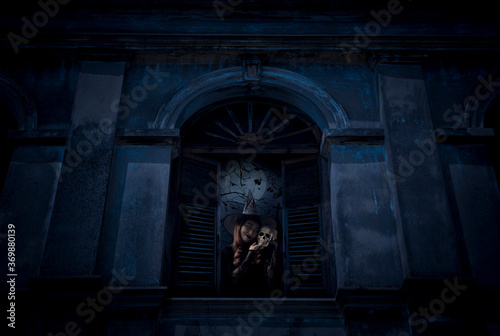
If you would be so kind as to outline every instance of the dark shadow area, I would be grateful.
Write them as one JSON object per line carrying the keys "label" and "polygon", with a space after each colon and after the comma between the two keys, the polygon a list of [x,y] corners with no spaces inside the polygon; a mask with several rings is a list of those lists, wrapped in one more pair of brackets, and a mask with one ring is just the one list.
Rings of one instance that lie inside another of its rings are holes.
{"label": "dark shadow area", "polygon": [[7,105],[0,99],[0,151],[1,155],[0,168],[0,192],[2,192],[8,171],[13,149],[13,146],[9,143],[8,138],[8,134],[9,130],[16,130],[18,126],[16,119],[12,115]]}
{"label": "dark shadow area", "polygon": [[484,127],[493,129],[495,134],[494,139],[490,145],[491,154],[491,158],[493,163],[496,176],[497,183],[500,191],[500,146],[499,142],[500,124],[500,99],[497,97],[487,111],[484,120]]}

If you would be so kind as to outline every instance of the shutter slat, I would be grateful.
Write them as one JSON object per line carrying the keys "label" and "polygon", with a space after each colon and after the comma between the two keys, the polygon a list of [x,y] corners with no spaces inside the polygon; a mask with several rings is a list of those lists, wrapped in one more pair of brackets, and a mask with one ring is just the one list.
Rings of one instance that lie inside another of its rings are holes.
{"label": "shutter slat", "polygon": [[215,214],[216,211],[215,208],[205,207],[201,207],[190,204],[186,204],[184,208],[188,209],[193,213],[200,213],[211,214]]}
{"label": "shutter slat", "polygon": [[181,247],[180,250],[180,254],[186,253],[195,254],[212,255],[212,253],[211,251],[205,252],[206,250],[206,248],[202,248],[190,246],[188,247]]}
{"label": "shutter slat", "polygon": [[312,253],[315,251],[307,250],[299,250],[297,251],[292,251],[290,254],[290,258],[298,258],[300,257],[307,258],[312,256]]}
{"label": "shutter slat", "polygon": [[287,213],[288,247],[288,253],[287,253],[289,269],[292,275],[301,278],[300,287],[296,290],[299,292],[314,290],[324,290],[323,275],[323,269],[321,260],[317,260],[318,251],[318,247],[321,247],[319,242],[320,234],[320,219],[319,208],[316,206],[298,209],[289,209]]}
{"label": "shutter slat", "polygon": [[197,273],[196,271],[198,271],[204,273],[209,272],[207,271],[203,272],[203,270],[209,270],[211,273],[212,267],[208,266],[200,266],[192,265],[190,266],[183,266],[182,265],[181,270],[187,270],[192,269],[197,270],[193,272],[193,273]]}
{"label": "shutter slat", "polygon": [[207,222],[208,221],[190,220],[184,224],[189,228],[198,229],[205,231],[213,232],[213,228],[208,227],[206,226]]}
{"label": "shutter slat", "polygon": [[198,210],[192,210],[189,208],[185,208],[189,211],[187,215],[191,218],[194,218],[203,220],[210,219],[214,214],[215,213],[207,212],[201,212]]}
{"label": "shutter slat", "polygon": [[205,240],[208,236],[212,236],[212,234],[205,233],[201,233],[191,230],[187,230],[185,231],[189,231],[189,237],[192,237],[194,239],[201,239]]}
{"label": "shutter slat", "polygon": [[[295,228],[306,227],[316,227],[314,226],[318,223],[314,221],[317,219],[315,218],[307,218],[304,220],[291,221],[287,224],[293,229]],[[307,221],[307,222],[305,221],[306,219]]]}
{"label": "shutter slat", "polygon": [[313,234],[305,236],[289,236],[289,239],[297,242],[300,243],[300,241],[308,241],[308,240],[312,242],[313,241],[317,241],[318,233],[314,234],[316,235]]}
{"label": "shutter slat", "polygon": [[309,241],[304,240],[296,242],[293,242],[294,246],[294,251],[297,250],[306,250],[312,252],[314,252],[318,247],[319,241],[316,239],[312,240],[307,240]]}
{"label": "shutter slat", "polygon": [[207,242],[207,241],[202,239],[189,237],[186,237],[182,240],[189,243],[194,246],[211,246],[214,244],[211,242]]}
{"label": "shutter slat", "polygon": [[178,265],[176,274],[177,278],[177,285],[182,286],[215,286],[215,241],[216,209],[213,207],[206,207],[202,208],[194,206],[190,204],[183,205],[183,215],[181,222],[179,244]]}

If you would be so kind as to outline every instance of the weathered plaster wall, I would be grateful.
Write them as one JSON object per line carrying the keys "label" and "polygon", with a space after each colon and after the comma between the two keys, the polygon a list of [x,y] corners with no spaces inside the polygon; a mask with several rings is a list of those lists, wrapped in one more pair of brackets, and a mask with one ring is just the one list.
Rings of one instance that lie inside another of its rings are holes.
{"label": "weathered plaster wall", "polygon": [[439,61],[428,62],[423,68],[423,71],[432,119],[435,128],[442,128],[455,129],[474,127],[482,127],[482,125],[472,125],[468,119],[473,119],[473,115],[480,114],[484,114],[493,98],[497,95],[499,90],[495,75],[499,71],[499,67],[490,61],[479,58],[473,58],[467,62]]}
{"label": "weathered plaster wall", "polygon": [[53,212],[42,265],[42,275],[91,275],[94,270],[110,170],[117,114],[110,109],[111,102],[120,96],[125,63],[88,62],[82,67],[74,100],[70,129]]}
{"label": "weathered plaster wall", "polygon": [[[457,244],[444,183],[440,159],[437,151],[424,80],[419,66],[394,66],[379,67],[379,84],[380,106],[383,117],[386,136],[386,151],[388,158],[388,170],[390,174],[396,221],[402,231],[405,247],[403,254],[403,264],[405,277],[435,277],[450,276],[462,273],[458,259]],[[418,144],[427,143],[426,148]]]}
{"label": "weathered plaster wall", "polygon": [[[215,52],[210,54],[175,51],[168,54],[146,54],[138,55],[128,66],[122,93],[122,102],[114,102],[114,108],[120,111],[119,116],[119,128],[151,128],[157,113],[164,104],[177,92],[182,89],[184,85],[202,75],[212,71],[241,65],[241,54],[233,51],[221,52]],[[292,71],[305,76],[317,84],[332,96],[345,110],[353,127],[364,128],[379,127],[379,114],[377,108],[377,98],[372,94],[376,89],[376,82],[372,71],[366,66],[361,65],[345,66],[343,59],[336,54],[324,55],[322,59],[313,61],[307,58],[298,57],[298,54],[287,55],[271,53],[262,63],[267,66],[275,66]],[[284,61],[293,56],[293,63]]]}
{"label": "weathered plaster wall", "polygon": [[39,129],[68,129],[70,125],[71,113],[74,101],[80,69],[80,63],[74,59],[45,56],[40,55],[40,57],[35,59],[18,63],[7,69],[2,71],[5,75],[13,80],[24,88],[32,98],[36,106],[38,126]]}
{"label": "weathered plaster wall", "polygon": [[[7,233],[8,224],[13,224],[16,238],[15,259],[16,272],[20,275],[16,284],[21,288],[27,287],[29,278],[38,276],[41,264],[50,222],[54,209],[54,205],[63,156],[64,147],[22,146],[14,149],[6,183],[3,190],[0,208],[1,232]],[[10,274],[7,267],[7,253],[2,253],[2,259],[1,270],[6,274]],[[2,248],[7,252],[7,238],[2,236]],[[7,283],[3,283],[1,287],[7,287]]]}
{"label": "weathered plaster wall", "polygon": [[171,147],[125,146],[116,146],[114,153],[113,166],[107,196],[107,203],[100,240],[98,259],[97,272],[104,275],[105,279],[111,279],[113,271],[126,274],[131,277],[129,284],[144,286],[158,286],[162,284],[162,265],[164,249],[165,224],[167,220],[167,197],[169,189],[170,175]]}
{"label": "weathered plaster wall", "polygon": [[332,229],[335,234],[337,264],[338,286],[343,289],[393,288],[401,287],[402,279],[402,273],[399,240],[393,212],[393,207],[387,172],[384,150],[382,146],[331,146],[331,159],[330,177],[333,220]]}
{"label": "weathered plaster wall", "polygon": [[456,227],[456,233],[462,245],[461,249],[464,253],[463,257],[465,266],[471,269],[473,277],[477,280],[479,285],[487,288],[498,284],[500,280],[500,247],[498,243],[500,239],[500,199],[495,176],[491,163],[489,147],[485,145],[463,145],[457,146],[447,145],[441,146],[439,152],[442,157],[450,204]]}

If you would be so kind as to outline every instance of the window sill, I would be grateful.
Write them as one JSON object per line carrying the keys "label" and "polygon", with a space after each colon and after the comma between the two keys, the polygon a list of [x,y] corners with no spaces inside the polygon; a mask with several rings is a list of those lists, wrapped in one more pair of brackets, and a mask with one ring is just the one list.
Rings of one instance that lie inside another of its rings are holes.
{"label": "window sill", "polygon": [[284,318],[292,316],[297,318],[332,319],[341,317],[341,312],[336,302],[333,298],[274,298],[267,297],[261,298],[182,298],[167,298],[164,304],[166,308],[159,314],[164,318],[184,318],[196,316],[202,316],[212,318],[227,318],[247,315],[254,311],[260,312],[261,311],[268,312],[275,318]]}

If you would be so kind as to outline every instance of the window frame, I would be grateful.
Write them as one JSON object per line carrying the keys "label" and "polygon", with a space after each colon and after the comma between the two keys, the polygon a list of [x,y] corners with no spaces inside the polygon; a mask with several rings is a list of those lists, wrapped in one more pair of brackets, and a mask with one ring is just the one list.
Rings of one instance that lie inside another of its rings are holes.
{"label": "window frame", "polygon": [[[329,235],[324,234],[327,218],[331,218],[328,214],[330,209],[324,205],[324,199],[329,197],[329,190],[328,179],[324,179],[324,158],[320,155],[319,141],[313,148],[301,148],[294,151],[289,148],[280,148],[280,146],[270,146],[259,151],[257,151],[257,155],[271,153],[281,155],[279,160],[282,164],[286,161],[300,161],[312,156],[316,157],[316,166],[318,178],[317,186],[318,198],[317,208],[319,213],[318,225],[319,235],[318,239],[322,243],[331,239]],[[171,265],[170,276],[169,287],[173,288],[177,296],[202,296],[207,297],[214,296],[219,297],[221,292],[220,283],[220,274],[222,245],[221,238],[221,221],[219,208],[221,199],[217,199],[217,221],[215,231],[215,244],[216,248],[215,263],[215,290],[204,293],[197,290],[187,292],[182,290],[178,292],[179,286],[171,280],[175,278],[176,266]],[[180,180],[183,164],[183,157],[195,156],[214,161],[214,158],[210,155],[241,155],[241,148],[222,148],[214,147],[210,149],[194,146],[184,145],[181,150],[176,167],[176,178],[177,192],[173,194],[178,194],[182,183]],[[321,263],[322,272],[323,290],[321,296],[331,296],[333,284],[329,284],[335,279],[329,276],[335,271],[330,269],[334,263],[329,263],[325,261],[322,252]],[[283,210],[280,215],[280,220],[282,224],[282,234],[280,246],[282,256],[283,274],[288,271],[285,257],[289,244],[285,235],[285,226],[287,226],[286,210],[286,206],[283,206]],[[170,224],[176,227],[177,234],[180,229],[180,224],[179,215],[170,218],[175,218]],[[287,286],[283,285],[283,289],[287,295],[291,295],[290,290]],[[179,247],[177,244],[172,252],[174,260]],[[281,179],[284,187],[285,187],[283,166],[282,168]],[[305,115],[301,112],[294,111],[294,113],[298,113],[301,120]],[[311,292],[311,295],[299,296],[302,297],[319,297]],[[174,197],[175,202],[170,203],[178,203],[179,199]],[[216,177],[220,179],[219,173],[219,169]],[[203,113],[208,113],[206,108]],[[188,123],[189,127],[193,125]],[[218,104],[219,107],[224,105]],[[175,207],[178,208],[179,204]]]}

